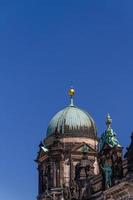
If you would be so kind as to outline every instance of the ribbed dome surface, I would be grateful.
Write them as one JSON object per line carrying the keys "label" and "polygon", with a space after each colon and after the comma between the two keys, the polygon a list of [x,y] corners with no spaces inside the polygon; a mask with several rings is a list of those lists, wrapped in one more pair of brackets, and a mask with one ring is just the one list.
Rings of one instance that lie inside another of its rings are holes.
{"label": "ribbed dome surface", "polygon": [[97,132],[96,134],[96,129],[95,124],[93,120],[89,114],[81,109],[77,107],[73,106],[70,105],[57,113],[51,120],[47,130],[47,137],[53,134],[59,133],[60,134],[66,134],[81,135],[86,135],[91,138],[96,138]]}

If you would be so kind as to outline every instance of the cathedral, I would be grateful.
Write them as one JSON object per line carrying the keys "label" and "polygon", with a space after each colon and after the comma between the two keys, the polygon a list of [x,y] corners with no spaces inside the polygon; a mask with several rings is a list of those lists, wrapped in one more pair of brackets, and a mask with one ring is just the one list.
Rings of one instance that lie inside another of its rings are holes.
{"label": "cathedral", "polygon": [[37,200],[109,200],[133,200],[133,133],[131,136],[131,143],[123,157],[123,148],[119,142],[116,134],[112,127],[112,120],[109,113],[106,118],[106,129],[99,138],[97,134],[97,129],[94,121],[90,114],[75,105],[73,99],[75,91],[72,87],[69,91],[70,101],[70,105],[58,112],[51,120],[47,129],[46,136],[40,144],[36,160],[38,172],[38,193]]}

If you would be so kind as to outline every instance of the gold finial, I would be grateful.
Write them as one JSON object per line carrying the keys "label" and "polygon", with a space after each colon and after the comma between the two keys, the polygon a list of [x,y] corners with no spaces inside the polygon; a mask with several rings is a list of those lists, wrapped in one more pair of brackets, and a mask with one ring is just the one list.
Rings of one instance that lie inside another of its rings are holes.
{"label": "gold finial", "polygon": [[70,97],[73,97],[75,93],[75,92],[74,88],[70,88],[68,92]]}
{"label": "gold finial", "polygon": [[70,88],[68,92],[70,97],[70,106],[74,106],[73,99],[73,95],[74,97],[75,92],[74,88]]}

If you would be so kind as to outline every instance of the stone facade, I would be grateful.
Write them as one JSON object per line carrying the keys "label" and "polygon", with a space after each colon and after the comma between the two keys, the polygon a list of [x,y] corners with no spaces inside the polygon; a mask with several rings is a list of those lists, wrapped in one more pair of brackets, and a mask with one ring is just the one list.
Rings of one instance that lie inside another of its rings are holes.
{"label": "stone facade", "polygon": [[[92,175],[93,174],[97,175],[99,173],[98,160],[98,154],[96,148],[98,142],[96,138],[95,141],[86,137],[83,138],[70,136],[67,139],[66,134],[64,139],[64,136],[61,135],[55,137],[44,140],[44,144],[41,143],[39,146],[40,148],[37,159],[38,166],[39,180],[39,194],[38,199],[40,200],[46,199],[46,197],[44,198],[45,191],[54,188],[50,195],[54,195],[52,193],[57,192],[57,196],[61,193],[70,193],[70,189],[71,187],[71,191],[74,184],[75,183],[76,185],[76,179],[79,175],[78,163],[82,163],[82,165],[86,168],[84,171],[82,168],[80,176],[82,176],[82,178],[86,180],[86,177],[87,169],[86,164],[89,168],[91,166]],[[48,147],[49,151],[45,153],[42,147],[48,143]],[[87,150],[87,152],[83,154],[84,146]],[[85,160],[84,158],[84,154],[85,154]],[[88,169],[89,172],[91,170],[89,169]],[[58,191],[54,191],[54,189],[56,190]],[[77,167],[77,172],[76,170]]]}
{"label": "stone facade", "polygon": [[[105,186],[105,182],[103,173],[100,167],[100,156],[95,146],[92,147],[91,143],[80,142],[78,143],[74,142],[67,141],[69,142],[62,143],[59,141],[64,141],[59,137],[54,139],[54,143],[49,146],[49,152],[44,152],[43,148],[44,144],[40,143],[39,148],[40,148],[36,162],[38,163],[39,183],[37,200],[60,199],[69,200],[73,199],[94,200],[122,200],[133,199],[133,174],[131,168],[131,161],[132,157],[131,150],[133,148],[132,142],[125,156],[126,157],[122,162],[122,170],[123,172],[121,177],[115,179],[114,183],[112,177],[112,185],[107,188]],[[77,139],[80,141],[80,138]]]}

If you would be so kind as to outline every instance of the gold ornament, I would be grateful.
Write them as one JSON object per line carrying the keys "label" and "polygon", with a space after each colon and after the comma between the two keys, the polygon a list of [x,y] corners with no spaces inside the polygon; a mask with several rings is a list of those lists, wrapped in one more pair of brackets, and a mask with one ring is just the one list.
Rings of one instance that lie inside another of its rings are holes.
{"label": "gold ornament", "polygon": [[75,92],[76,91],[72,88],[71,88],[68,93],[69,93],[70,98],[71,97],[74,96]]}

